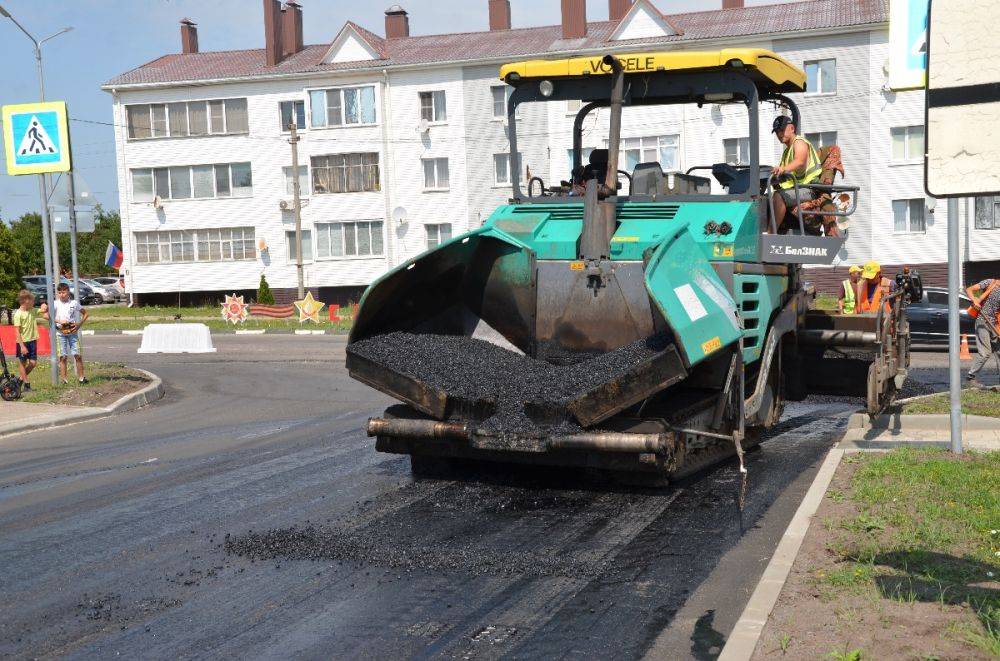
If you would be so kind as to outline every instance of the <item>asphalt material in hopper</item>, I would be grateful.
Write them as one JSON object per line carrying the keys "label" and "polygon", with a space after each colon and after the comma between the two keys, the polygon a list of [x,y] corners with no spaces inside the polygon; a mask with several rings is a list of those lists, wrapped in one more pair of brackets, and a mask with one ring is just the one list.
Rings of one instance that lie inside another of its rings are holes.
{"label": "asphalt material in hopper", "polygon": [[[545,432],[571,433],[579,430],[564,408],[570,401],[612,379],[622,376],[641,362],[664,350],[670,343],[661,335],[636,341],[612,351],[569,365],[557,365],[513,352],[488,342],[468,337],[396,332],[366,339],[349,345],[347,351],[447,392],[450,397],[470,403],[495,403],[494,415],[477,426],[479,432],[522,434]],[[539,424],[529,418],[525,411],[525,404],[531,404],[533,408],[562,413],[563,421],[555,424]]]}

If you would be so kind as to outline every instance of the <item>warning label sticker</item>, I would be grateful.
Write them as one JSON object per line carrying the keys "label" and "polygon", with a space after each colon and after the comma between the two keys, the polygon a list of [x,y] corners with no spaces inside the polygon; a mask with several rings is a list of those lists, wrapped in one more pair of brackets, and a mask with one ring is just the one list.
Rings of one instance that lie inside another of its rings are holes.
{"label": "warning label sticker", "polygon": [[685,284],[674,288],[675,294],[691,320],[696,321],[708,315],[707,311],[690,284]]}

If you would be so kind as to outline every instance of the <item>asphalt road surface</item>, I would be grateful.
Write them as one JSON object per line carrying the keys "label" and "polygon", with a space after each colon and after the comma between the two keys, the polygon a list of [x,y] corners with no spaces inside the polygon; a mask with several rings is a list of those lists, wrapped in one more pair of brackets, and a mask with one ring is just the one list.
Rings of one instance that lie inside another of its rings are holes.
{"label": "asphalt road surface", "polygon": [[[122,360],[154,371],[165,380],[166,397],[149,408],[110,419],[0,439],[0,656],[99,658],[253,657],[258,658],[632,658],[711,659],[717,655],[851,405],[830,399],[790,405],[783,421],[749,459],[750,491],[742,532],[734,504],[736,473],[732,461],[664,490],[613,489],[572,471],[492,470],[470,479],[413,479],[407,458],[375,453],[362,425],[390,401],[346,377],[342,337],[215,336],[216,355],[138,356],[136,337],[88,337],[89,359]],[[917,374],[932,382],[941,379],[944,354],[930,354]]]}

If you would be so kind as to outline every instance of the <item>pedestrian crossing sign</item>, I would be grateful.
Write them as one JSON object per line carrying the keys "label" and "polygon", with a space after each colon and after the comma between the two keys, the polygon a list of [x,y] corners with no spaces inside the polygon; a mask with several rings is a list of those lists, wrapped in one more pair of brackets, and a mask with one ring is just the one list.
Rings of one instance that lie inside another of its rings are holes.
{"label": "pedestrian crossing sign", "polygon": [[65,172],[71,170],[70,145],[66,103],[62,101],[2,106],[3,139],[6,155],[8,175],[20,175]]}

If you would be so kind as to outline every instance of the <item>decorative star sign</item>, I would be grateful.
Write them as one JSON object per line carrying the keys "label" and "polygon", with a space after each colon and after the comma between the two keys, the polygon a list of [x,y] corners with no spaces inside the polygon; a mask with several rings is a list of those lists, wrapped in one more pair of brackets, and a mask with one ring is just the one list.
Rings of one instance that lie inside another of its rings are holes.
{"label": "decorative star sign", "polygon": [[299,323],[309,320],[320,324],[319,313],[326,304],[315,300],[310,292],[307,292],[304,299],[294,302],[295,307],[299,310]]}
{"label": "decorative star sign", "polygon": [[249,305],[245,304],[243,296],[234,295],[225,295],[225,299],[222,305],[222,316],[224,320],[236,324],[243,323],[249,317]]}

